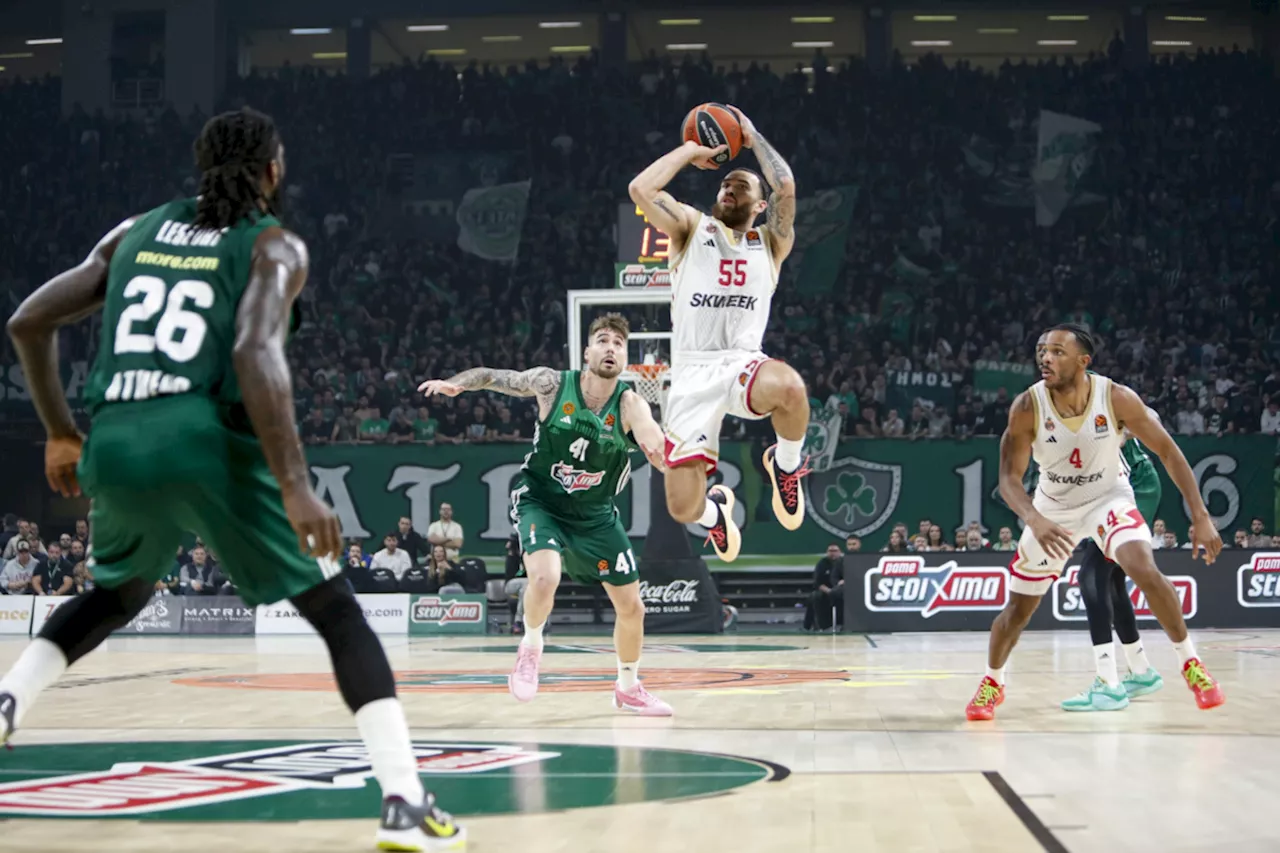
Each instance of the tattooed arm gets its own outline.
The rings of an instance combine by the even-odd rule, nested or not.
[[[775,263],[780,265],[790,253],[794,245],[794,223],[796,212],[796,188],[793,173],[786,161],[741,111],[734,107],[744,131],[744,145],[753,149],[764,176],[772,191],[766,211],[766,224]]]
[[[426,395],[441,394],[452,397],[464,392],[486,390],[518,397],[536,397],[539,407],[539,417],[544,418],[549,411],[560,389],[561,373],[549,367],[541,366],[521,372],[496,368],[478,367],[463,371],[445,380],[430,380],[421,384],[418,389]]]
[[[681,251],[696,220],[696,211],[676,201],[664,188],[686,165],[693,164],[701,168],[717,168],[709,164],[709,159],[722,149],[710,149],[689,141],[659,158],[633,179],[629,186],[629,195],[650,222],[670,238],[670,256],[675,257]]]

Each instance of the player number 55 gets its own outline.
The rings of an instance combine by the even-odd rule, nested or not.
[[[721,286],[745,286],[747,259],[721,259],[719,269],[720,274],[718,282]]]

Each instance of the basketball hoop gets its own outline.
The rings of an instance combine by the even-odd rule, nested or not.
[[[651,404],[661,406],[665,404],[670,381],[669,373],[670,369],[668,365],[657,363],[628,364],[626,370],[635,386],[635,390]]]

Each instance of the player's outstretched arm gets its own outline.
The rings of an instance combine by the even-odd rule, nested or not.
[[[1193,472],[1181,450],[1154,414],[1129,387],[1112,382],[1110,394],[1112,409],[1121,426],[1157,455],[1189,507],[1194,533],[1192,545],[1193,558],[1198,554],[1201,546],[1205,551],[1205,563],[1212,564],[1222,549],[1222,541],[1205,505]]]
[[[620,403],[624,431],[631,434],[652,465],[659,470],[665,472],[665,435],[661,427],[653,418],[649,403],[634,391],[628,390],[623,393]]]
[[[629,195],[653,225],[662,231],[681,248],[684,244],[695,222],[695,212],[675,200],[664,188],[685,166],[693,164],[701,168],[719,168],[710,162],[710,158],[725,150],[727,145],[712,149],[688,141],[655,161],[632,180],[629,186]]]
[[[76,322],[100,309],[104,302],[110,263],[117,247],[135,220],[130,218],[106,234],[81,263],[51,279],[24,300],[8,321],[7,330],[21,361],[26,381],[35,407],[50,437],[68,437],[78,434],[66,400],[58,368],[56,334],[58,327]]]
[[[545,417],[560,390],[561,373],[545,365],[524,371],[490,368],[482,366],[463,371],[446,380],[429,380],[419,385],[418,390],[428,396],[439,394],[452,397],[464,392],[486,390],[518,397],[537,397],[541,417]]]
[[[790,253],[794,245],[794,223],[796,212],[796,187],[793,172],[785,160],[772,144],[764,137],[745,114],[735,107],[730,107],[738,117],[743,129],[743,144],[753,150],[766,180],[772,190],[766,211],[766,220],[771,247],[776,262],[781,263]]]
[[[310,260],[304,241],[280,227],[265,228],[255,242],[248,283],[237,310],[233,363],[246,411],[270,469],[281,488],[288,519],[298,536],[300,550],[316,557],[336,557],[341,549],[340,528],[334,512],[311,491],[308,469],[295,422],[291,377],[285,351],[292,305],[305,284]]]
[[[1016,397],[1010,409],[1008,424],[1001,438],[1000,447],[999,492],[1008,506],[1031,528],[1037,540],[1050,556],[1061,559],[1069,558],[1073,550],[1073,542],[1069,533],[1063,528],[1047,519],[1038,512],[1023,486],[1024,476],[1029,465],[1036,429],[1036,412],[1031,392],[1023,392]]]
[[[34,407],[46,430],[46,475],[51,489],[67,497],[80,494],[76,473],[82,442],[66,398],[58,366],[57,330],[61,326],[78,321],[99,310],[103,305],[111,260],[120,242],[137,219],[131,218],[119,224],[103,237],[79,265],[58,275],[40,287],[23,301],[8,321],[7,330],[19,358]]]

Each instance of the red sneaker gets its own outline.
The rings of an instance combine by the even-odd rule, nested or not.
[[[1194,657],[1187,660],[1183,667],[1182,674],[1188,686],[1194,694],[1198,707],[1202,710],[1207,710],[1225,704],[1225,696],[1220,686],[1207,670],[1199,659]]]
[[[985,721],[994,719],[995,708],[1004,702],[1005,694],[1005,689],[989,676],[984,677],[971,701],[966,708],[966,718],[971,721]]]

